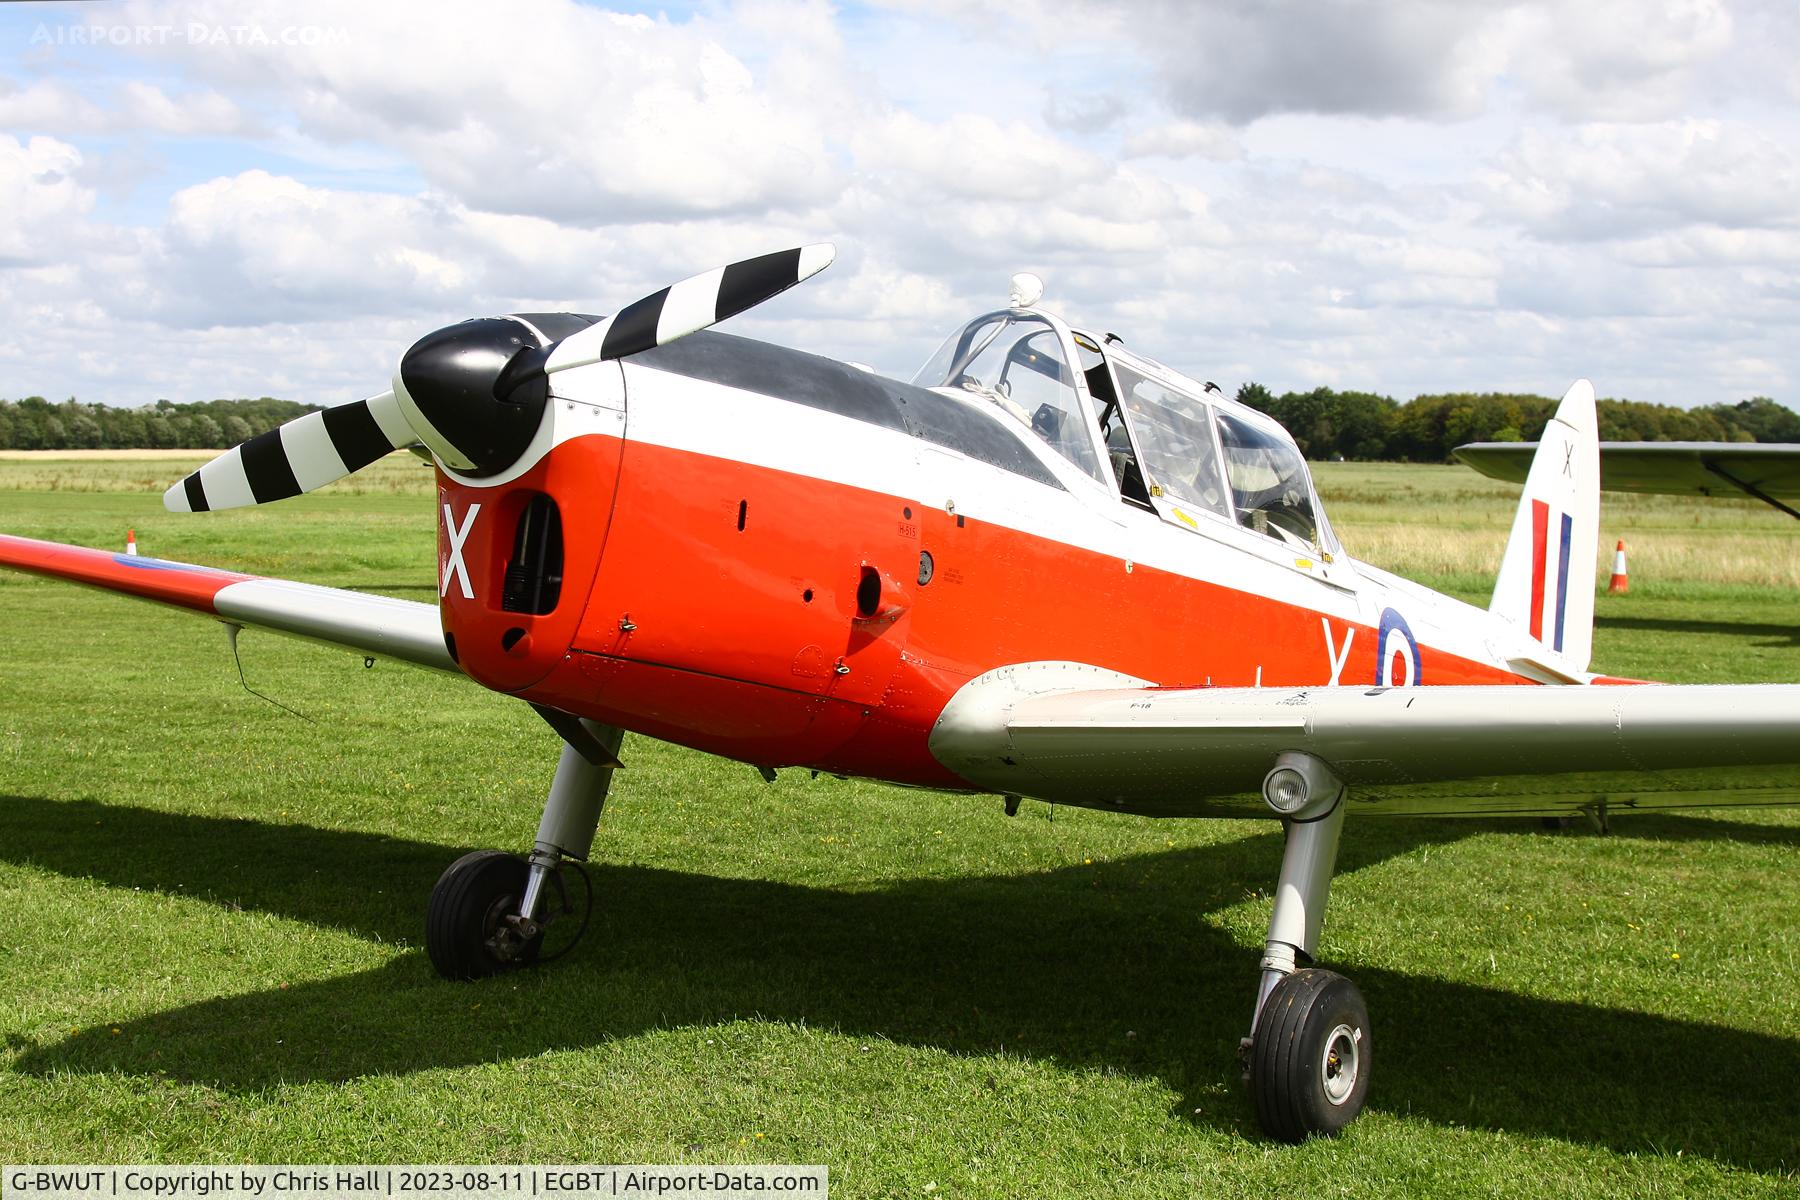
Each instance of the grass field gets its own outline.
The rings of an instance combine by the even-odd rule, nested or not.
[[[4,572],[0,583],[0,987],[0,1160],[15,1161],[821,1162],[838,1196],[1793,1195],[1800,1186],[1800,816],[1781,811],[1618,818],[1612,837],[1541,832],[1533,822],[1352,822],[1346,830],[1323,953],[1369,997],[1377,1044],[1370,1108],[1343,1138],[1290,1149],[1263,1144],[1233,1076],[1279,856],[1279,832],[1264,823],[1152,822],[1029,804],[1010,821],[997,803],[784,774],[768,786],[749,768],[632,738],[595,848],[596,928],[570,958],[547,969],[466,986],[439,982],[420,948],[423,901],[440,869],[466,848],[527,843],[556,757],[553,736],[520,706],[453,679],[252,632],[242,642],[249,683],[309,717],[304,721],[244,694],[217,624],[153,606]],[[355,482],[265,510],[172,517],[157,500],[184,462],[0,461],[0,531],[112,546],[132,527],[147,553],[425,600],[435,592],[428,471],[398,455]],[[1597,667],[1674,680],[1800,680],[1795,521],[1748,505],[1610,498],[1602,538],[1632,547],[1632,594],[1600,597]],[[1321,467],[1328,510],[1352,553],[1484,602],[1515,494],[1459,468]]]

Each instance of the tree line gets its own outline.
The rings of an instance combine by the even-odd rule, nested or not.
[[[1239,388],[1236,398],[1278,419],[1294,436],[1307,459],[1394,460],[1424,462],[1447,462],[1454,447],[1471,441],[1538,441],[1559,400],[1532,394],[1456,393],[1419,396],[1404,403],[1380,394],[1324,388],[1275,395],[1261,384],[1249,383]],[[1627,400],[1598,400],[1599,434],[1603,441],[1644,441],[1800,442],[1800,414],[1764,396],[1733,403],[1719,403],[1692,409]]]
[[[42,450],[135,448],[184,449],[216,449],[229,447],[318,408],[314,406],[266,397],[255,399],[225,399],[177,404],[164,399],[148,406],[119,408],[101,404],[84,404],[73,398],[57,404],[35,396],[14,402],[0,399],[0,449]]]
[[[1382,394],[1321,388],[1277,395],[1258,383],[1240,386],[1236,398],[1276,418],[1293,434],[1307,458],[1447,462],[1454,446],[1473,441],[1536,441],[1558,401],[1537,395],[1490,393],[1425,394],[1403,403]],[[318,408],[273,398],[215,400],[180,404],[162,400],[144,407],[119,408],[70,400],[54,404],[36,396],[13,402],[0,399],[0,449],[44,450],[134,448],[218,449],[233,445]],[[1667,441],[1800,442],[1800,414],[1760,395],[1734,404],[1720,403],[1692,409],[1633,401],[1602,399],[1597,406],[1602,440]]]

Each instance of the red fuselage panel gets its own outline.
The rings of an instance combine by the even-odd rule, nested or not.
[[[498,641],[515,617],[445,600],[470,673],[463,615],[476,615],[484,670],[512,680],[527,698],[710,752],[769,765],[797,765],[943,787],[958,782],[929,755],[926,738],[954,690],[984,671],[1010,663],[1058,659],[1101,665],[1167,685],[1301,685],[1376,682],[1379,630],[1217,583],[1144,566],[1038,535],[956,515],[921,501],[644,442],[588,437],[563,444],[517,486],[554,488],[571,546],[569,579],[604,545],[583,609],[577,588],[567,587],[557,611],[534,621],[527,660],[513,674]],[[1421,644],[1417,671],[1427,683],[1518,683],[1508,672]],[[921,585],[921,554],[930,555],[929,581]],[[505,568],[484,565],[490,582]]]
[[[453,635],[459,667],[487,687],[515,693],[540,681],[564,659],[575,636],[608,533],[621,449],[619,438],[593,436],[569,440],[514,481],[497,487],[470,487],[438,472],[438,566],[441,611],[446,631]],[[521,519],[533,498],[549,495],[559,507],[561,530],[560,598],[549,613],[507,610],[505,573],[517,554]]]

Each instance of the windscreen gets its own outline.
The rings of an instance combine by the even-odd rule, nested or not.
[[[912,381],[919,386],[957,389],[985,399],[1030,429],[1036,436],[1095,479],[1105,481],[1071,368],[1064,356],[1057,330],[1047,320],[1027,313],[1007,312],[981,317],[950,337]]]

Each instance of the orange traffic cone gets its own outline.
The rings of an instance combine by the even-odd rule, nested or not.
[[[1610,582],[1608,589],[1609,593],[1623,594],[1628,592],[1629,586],[1627,565],[1624,542],[1620,539],[1617,543]]]
[[[135,556],[139,554],[137,543],[135,537],[135,531],[128,529],[128,533],[126,541],[125,553],[130,556]]]

